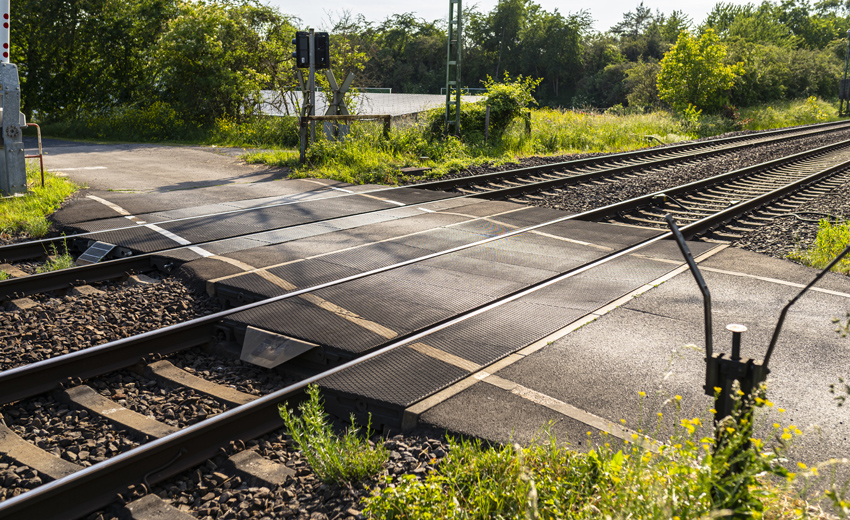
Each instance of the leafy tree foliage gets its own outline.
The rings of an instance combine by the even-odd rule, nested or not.
[[[608,107],[618,105],[658,106],[660,95],[676,106],[691,103],[711,111],[724,102],[745,105],[809,96],[834,97],[842,70],[850,18],[850,0],[770,0],[742,5],[719,2],[700,26],[680,11],[664,14],[640,3],[607,32],[594,32],[589,12],[546,11],[533,0],[501,0],[487,13],[472,7],[465,10],[463,86],[475,87],[505,74],[542,79],[534,89],[534,97],[543,105]],[[238,120],[259,112],[261,90],[281,92],[274,102],[287,104],[292,98],[282,94],[298,89],[290,42],[301,21],[257,0],[19,0],[12,29],[12,60],[20,66],[24,109],[30,118],[71,119],[87,113],[104,114],[116,110],[165,113],[173,109],[185,124],[208,125],[219,119]],[[428,21],[403,12],[376,23],[345,13],[330,21],[332,69],[339,82],[355,71],[355,86],[389,87],[400,93],[438,93],[445,83],[446,21]],[[726,47],[727,53],[711,53],[713,70],[734,70],[734,82],[722,71],[716,86],[693,75],[694,55]],[[680,35],[687,30],[690,39],[679,47]],[[708,33],[713,45],[699,47]],[[677,82],[688,89],[660,87]],[[327,86],[322,74],[318,75],[319,86]]]
[[[725,64],[727,52],[725,46],[719,42],[718,37],[712,29],[707,29],[698,39],[687,32],[682,32],[676,43],[662,60],[657,84],[660,98],[669,103],[680,111],[692,106],[699,110],[719,110],[727,101],[726,93],[734,84],[735,78],[744,71],[742,64],[729,65]]]

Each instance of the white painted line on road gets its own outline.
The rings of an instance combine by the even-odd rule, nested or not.
[[[204,257],[208,257],[215,256],[214,254],[200,247],[196,246],[192,246],[188,247],[188,249]]]
[[[145,227],[157,232],[181,245],[191,245],[192,242],[173,233],[154,224],[146,224]]]
[[[521,397],[537,402],[542,405],[623,439],[626,432],[630,437],[633,432],[582,410],[493,375],[503,369],[542,349],[578,329],[590,323],[641,294],[672,278],[689,270],[688,266],[680,263],[679,267],[627,294],[591,312],[543,338],[498,361],[491,364],[448,387],[413,405],[403,411],[402,430],[408,430],[418,426],[419,416],[472,386],[479,381],[484,381],[512,392]],[[713,248],[694,258],[698,264],[727,248],[727,243]],[[593,423],[584,421],[581,416],[594,421]],[[613,429],[602,427],[610,424]]]
[[[354,193],[353,191],[340,188],[331,186],[328,186],[330,189],[340,191],[347,193]]]
[[[181,245],[191,245],[192,242],[154,224],[146,224],[143,226],[157,232]],[[198,246],[192,246],[187,248],[203,257],[215,256],[214,254]]]
[[[804,288],[805,285],[789,281],[760,276],[739,272],[729,271],[708,267],[702,267],[701,270],[733,276],[749,278],[755,279],[766,282],[798,288]],[[846,298],[850,298],[850,294],[816,287],[813,287],[809,290],[842,297]]]
[[[88,167],[66,168],[61,168],[58,170],[63,171],[69,171],[90,170],[96,170],[107,169],[107,167],[101,166],[97,166],[93,167]]]
[[[484,382],[505,390],[524,399],[549,409],[601,431],[604,431],[619,439],[633,441],[634,431],[607,420],[552,397],[495,375],[491,375],[483,380]]]
[[[125,209],[111,202],[99,197],[92,195],[87,195],[88,198],[105,205],[130,220],[137,224],[142,225],[152,230],[157,232],[181,245],[190,245],[191,242],[171,232],[153,224],[147,224],[142,220],[132,215]],[[198,246],[191,246],[188,249],[204,257],[216,256],[214,254]]]
[[[88,198],[95,201],[107,206],[111,209],[122,215],[127,216],[132,216],[129,212],[123,208],[111,202],[99,197],[92,195],[87,195],[87,199]]]
[[[425,208],[420,207],[419,210],[430,213],[435,213],[436,211]]]
[[[405,206],[406,204],[404,203],[388,199],[382,199],[386,202],[394,204],[401,206]]]

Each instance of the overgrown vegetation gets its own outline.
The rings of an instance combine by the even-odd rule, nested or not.
[[[308,150],[306,165],[299,165],[297,152],[293,150],[277,150],[251,153],[246,156],[247,162],[287,166],[294,170],[292,177],[310,176],[331,178],[350,183],[400,183],[408,180],[400,172],[401,168],[419,166],[432,167],[429,177],[437,177],[456,170],[486,163],[497,165],[513,162],[523,156],[597,152],[607,153],[631,150],[651,145],[665,144],[732,131],[773,128],[826,121],[836,119],[836,107],[822,100],[812,99],[738,111],[728,116],[694,114],[692,118],[680,117],[665,111],[647,111],[625,107],[614,107],[604,112],[563,110],[546,108],[531,110],[531,133],[527,135],[523,119],[518,119],[508,125],[505,131],[484,144],[482,131],[471,131],[462,138],[435,138],[432,134],[433,121],[439,121],[445,112],[435,109],[423,122],[393,127],[388,140],[383,139],[380,126],[367,123],[353,124],[351,132],[344,142],[330,142],[321,137]],[[480,105],[469,104],[463,109],[477,115],[480,111]]]
[[[367,499],[365,512],[373,518],[400,519],[581,518],[696,519],[722,517],[745,518],[797,518],[807,513],[805,500],[788,498],[805,495],[818,476],[818,469],[801,464],[791,472],[780,464],[792,438],[801,433],[797,427],[774,424],[769,442],[752,438],[752,413],[742,413],[739,405],[735,414],[718,425],[721,441],[699,436],[704,418],[682,418],[678,395],[669,401],[677,426],[666,444],[656,444],[637,433],[623,443],[604,435],[587,454],[559,444],[552,434],[528,446],[486,446],[477,441],[452,440],[449,454],[424,481],[407,475],[394,485],[387,485]],[[841,489],[830,483],[825,496],[832,501],[838,511],[850,512]],[[755,407],[774,406],[762,396],[751,401]],[[662,412],[653,436],[659,438]],[[791,486],[800,480],[800,492]]]
[[[16,234],[23,233],[33,238],[39,238],[44,236],[49,232],[50,224],[46,217],[55,211],[67,197],[79,189],[77,185],[65,178],[58,177],[50,172],[45,172],[45,187],[41,187],[40,171],[36,162],[27,162],[27,180],[29,191],[26,195],[0,199],[0,233],[7,234]]]
[[[317,386],[312,385],[307,388],[308,399],[299,406],[300,415],[297,415],[284,404],[279,406],[279,411],[289,434],[308,463],[318,477],[324,482],[333,484],[356,482],[373,476],[381,470],[389,455],[383,445],[371,447],[367,437],[371,434],[371,415],[365,431],[365,438],[359,437],[360,429],[356,426],[353,414],[349,428],[340,436],[335,434],[324,410]]]
[[[788,258],[816,268],[823,269],[841,252],[850,244],[850,222],[841,222],[833,225],[828,219],[822,219],[819,223],[817,236],[813,244],[808,249],[799,249],[789,254]],[[850,274],[850,258],[844,257],[832,270],[846,274]]]

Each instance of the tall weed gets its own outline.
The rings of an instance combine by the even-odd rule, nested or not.
[[[449,454],[424,481],[408,475],[392,485],[388,482],[366,499],[365,512],[373,518],[394,519],[440,518],[445,519],[530,518],[551,519],[632,518],[647,519],[697,519],[730,516],[736,518],[797,517],[794,508],[806,506],[801,500],[788,500],[791,484],[801,477],[808,486],[808,477],[817,475],[817,470],[800,465],[798,473],[787,471],[781,464],[791,439],[801,432],[795,427],[774,425],[771,443],[752,438],[753,420],[751,409],[738,403],[735,414],[717,425],[719,442],[710,437],[701,437],[703,419],[682,417],[679,396],[668,401],[676,420],[676,427],[665,444],[659,444],[635,432],[628,440],[616,442],[605,434],[588,453],[581,453],[559,444],[553,435],[547,434],[526,448],[515,445],[485,447],[479,441],[451,440]],[[755,408],[773,405],[761,394],[747,403]],[[654,438],[660,438],[661,416],[660,412]]]
[[[308,463],[319,478],[326,483],[338,483],[359,481],[377,474],[390,456],[383,446],[370,447],[368,440],[361,438],[352,413],[350,427],[339,437],[333,431],[320,399],[318,386],[310,385],[307,391],[309,399],[299,406],[300,417],[284,405],[279,405],[279,411],[289,434]],[[371,416],[366,428],[366,437],[371,433]]]
[[[828,219],[822,219],[819,223],[818,233],[814,243],[807,249],[798,249],[788,254],[788,258],[816,268],[822,269],[828,265],[839,253],[845,249],[850,241],[850,222],[837,223],[833,225]],[[846,257],[833,267],[833,271],[850,274],[850,258]]]

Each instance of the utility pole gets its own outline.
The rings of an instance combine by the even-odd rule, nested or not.
[[[460,135],[461,77],[462,35],[462,7],[461,0],[449,0],[448,40],[447,45],[447,58],[445,130],[447,135],[451,133]],[[454,104],[454,118],[451,117],[451,108]],[[451,99],[454,93],[454,100]]]
[[[850,111],[850,81],[848,81],[848,65],[850,65],[850,28],[847,32],[848,42],[848,46],[845,59],[845,63],[844,76],[840,83],[839,96],[840,103],[839,104],[839,117],[846,115],[846,112]],[[845,101],[847,105],[845,108]]]

